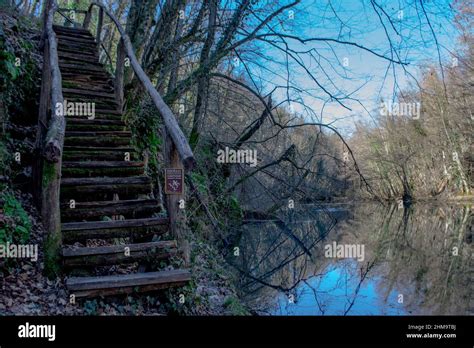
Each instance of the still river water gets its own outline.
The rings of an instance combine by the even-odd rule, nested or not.
[[[290,210],[279,217],[282,221],[249,221],[243,226],[239,240],[239,258],[230,253],[229,261],[240,273],[237,286],[241,298],[259,315],[419,315],[423,314],[456,315],[474,315],[473,254],[473,207],[469,205],[427,205],[415,204],[409,208],[363,203],[334,206],[322,206],[308,205],[300,209]],[[328,245],[333,246],[337,245],[358,247],[359,254],[339,254],[340,257],[328,257]]]

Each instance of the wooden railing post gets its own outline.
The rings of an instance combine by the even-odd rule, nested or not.
[[[185,263],[189,265],[190,257],[190,248],[184,232],[186,227],[186,217],[184,213],[185,209],[180,209],[181,200],[185,200],[184,191],[184,186],[182,195],[174,194],[166,194],[166,198],[165,200],[169,218],[170,224],[169,226],[171,235],[175,238],[180,246]],[[166,168],[183,169],[183,176],[184,174],[184,167],[172,138],[164,126],[163,132],[165,141],[164,142],[164,156]],[[184,206],[187,204],[183,201]]]
[[[124,73],[125,53],[125,49],[124,44],[122,39],[120,39],[117,48],[116,68],[115,71],[115,95],[118,106],[119,111],[123,110],[124,94]]]
[[[60,250],[62,242],[61,233],[60,204],[60,184],[63,146],[64,142],[65,126],[65,122],[64,115],[56,112],[56,109],[59,104],[63,105],[64,101],[62,93],[62,86],[57,47],[56,35],[53,29],[53,20],[54,14],[57,8],[57,2],[53,0],[47,13],[47,19],[45,29],[45,44],[48,50],[45,56],[46,62],[49,66],[50,74],[46,77],[49,81],[49,90],[45,91],[46,97],[50,99],[49,106],[46,110],[50,116],[47,125],[47,131],[45,138],[42,154],[44,157],[42,168],[41,195],[41,212],[43,224],[46,230],[47,234],[44,239],[44,262],[46,274],[50,277],[58,275],[60,268]]]
[[[93,8],[92,5],[91,5],[86,13],[83,24],[83,28],[86,29],[88,29],[91,21],[92,11]]]
[[[52,1],[50,0],[43,6],[43,31],[40,44],[43,48],[43,56],[42,75],[39,104],[38,117],[38,124],[36,136],[36,141],[34,150],[35,162],[32,169],[33,185],[33,190],[35,203],[40,211],[42,207],[42,182],[43,160],[42,154],[45,136],[47,131],[48,119],[48,111],[50,107],[51,95],[50,96],[51,86],[51,70],[49,56],[49,45],[47,35],[47,19],[49,11],[52,5]]]
[[[98,23],[97,27],[96,38],[97,44],[100,44],[101,40],[101,34],[103,23],[103,17],[104,13],[102,8],[100,6],[99,11]]]
[[[42,179],[43,159],[42,154],[45,136],[46,135],[48,120],[48,111],[50,107],[51,75],[51,71],[49,63],[49,44],[47,38],[43,42],[44,48],[42,74],[41,89],[38,117],[38,123],[34,153],[35,153],[35,163],[33,167],[33,180],[35,203],[40,210],[42,206],[41,196],[42,198]]]

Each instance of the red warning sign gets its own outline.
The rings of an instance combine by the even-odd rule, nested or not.
[[[165,193],[172,195],[182,195],[184,192],[184,173],[183,169],[177,168],[166,168],[165,171]]]

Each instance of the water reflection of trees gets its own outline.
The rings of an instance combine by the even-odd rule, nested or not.
[[[343,216],[340,211],[330,212],[309,206],[303,210],[290,212],[280,217],[282,221],[245,224],[240,241],[240,256],[232,258],[232,262],[240,272],[239,285],[242,295],[257,312],[264,313],[274,307],[278,292],[293,296],[298,301],[298,289],[303,283],[314,292],[315,313],[324,314],[324,305],[318,297],[318,289],[310,286],[307,280],[323,276],[338,260],[324,258],[324,245],[332,242],[365,245],[365,260],[356,267],[348,267],[347,271],[356,279],[356,287],[341,283],[337,286],[347,286],[347,304],[341,314],[350,314],[352,306],[358,299],[360,289],[366,279],[373,277],[379,279],[376,290],[384,301],[394,301],[389,295],[395,291],[403,295],[403,308],[407,313],[420,314],[471,314],[473,309],[469,302],[473,296],[471,280],[472,231],[473,217],[471,207],[456,207],[416,205],[409,209],[400,209],[396,206],[385,207],[372,204],[361,204],[350,209],[350,216]]]

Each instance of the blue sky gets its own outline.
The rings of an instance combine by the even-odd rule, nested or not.
[[[398,65],[392,65],[386,60],[357,47],[335,43],[315,42],[304,44],[288,39],[289,48],[296,50],[313,50],[314,58],[301,54],[301,61],[316,78],[320,85],[338,97],[350,94],[356,101],[342,101],[351,111],[331,100],[298,63],[290,63],[290,83],[304,91],[290,93],[291,98],[301,97],[303,102],[311,107],[311,113],[303,109],[297,102],[293,102],[292,109],[301,114],[308,120],[322,118],[323,122],[332,123],[338,128],[348,134],[353,128],[354,120],[370,121],[380,98],[391,99],[399,88],[404,89],[414,82],[410,74],[419,78],[420,65],[438,64],[438,55],[433,34],[422,10],[420,0],[377,0],[373,6],[370,0],[304,0],[291,12],[287,11],[279,18],[283,20],[284,33],[306,38],[328,38],[357,43],[387,57],[391,54],[387,33],[398,57],[394,54],[394,59],[409,63],[404,69]],[[453,13],[448,0],[424,0],[423,4],[441,49],[442,60],[448,62],[452,59],[448,52],[455,49],[458,35],[452,20]],[[275,84],[280,85],[286,84],[286,69],[284,65],[260,61],[249,66],[256,81],[261,85],[264,91],[270,91]],[[285,54],[268,44],[261,44],[262,51],[268,56],[281,63],[285,63]],[[276,100],[282,100],[287,98],[286,89],[279,89],[274,95]],[[379,13],[386,28],[381,23],[375,9]],[[393,25],[388,21],[387,17],[391,18]]]

